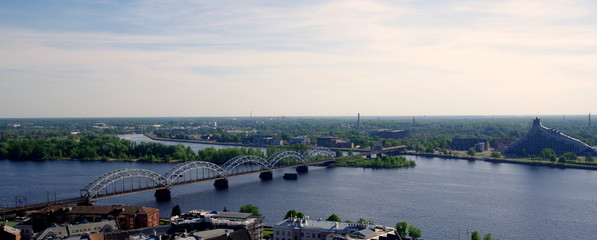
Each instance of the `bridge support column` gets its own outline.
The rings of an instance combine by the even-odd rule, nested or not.
[[[300,166],[296,168],[296,172],[299,173],[307,173],[308,171],[308,166]]]
[[[264,180],[269,180],[273,179],[273,173],[270,171],[266,172],[264,172],[260,173],[259,177],[260,179],[266,181]]]
[[[215,181],[214,184],[213,184],[216,189],[227,189],[228,187],[228,180],[226,179],[219,179]]]
[[[165,188],[163,189],[159,189],[154,193],[154,197],[159,201],[167,201],[171,199],[171,192],[169,189]]]

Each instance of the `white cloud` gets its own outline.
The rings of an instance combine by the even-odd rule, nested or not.
[[[597,100],[578,96],[589,96],[597,86],[592,77],[597,69],[597,36],[590,23],[565,22],[593,17],[582,2],[553,2],[542,4],[536,1],[464,2],[422,5],[417,2],[333,1],[309,4],[252,5],[248,3],[179,1],[166,3],[143,1],[127,10],[127,14],[112,17],[142,29],[138,33],[80,32],[52,30],[42,31],[20,28],[2,27],[0,52],[4,57],[0,59],[0,108],[7,109],[0,117],[57,116],[197,116],[242,115],[251,110],[260,115],[350,115],[357,111],[378,115],[525,114],[584,113]],[[433,14],[445,14],[446,24],[438,24]]]

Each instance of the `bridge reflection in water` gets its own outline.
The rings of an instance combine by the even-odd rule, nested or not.
[[[215,181],[214,186],[218,189],[228,188],[228,177],[250,174],[259,172],[262,180],[273,179],[272,170],[282,168],[297,167],[297,172],[308,172],[308,165],[332,161],[335,153],[326,148],[316,147],[308,150],[303,154],[292,151],[286,151],[278,152],[266,159],[251,155],[245,155],[234,157],[221,166],[210,162],[200,161],[194,161],[184,162],[176,165],[164,175],[149,170],[139,169],[122,169],[109,172],[97,178],[81,190],[81,200],[89,201],[116,196],[147,191],[157,191],[154,195],[158,200],[165,200],[170,199],[170,188],[175,186],[207,181]]]

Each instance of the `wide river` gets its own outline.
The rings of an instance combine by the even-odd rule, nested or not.
[[[469,231],[477,230],[483,233],[492,233],[494,239],[594,239],[597,234],[597,171],[569,169],[559,169],[518,165],[407,156],[417,161],[417,167],[408,169],[378,170],[355,168],[332,168],[310,167],[309,173],[300,175],[298,181],[284,180],[280,177],[293,169],[275,170],[273,181],[261,182],[256,174],[230,178],[230,189],[216,191],[210,182],[172,188],[172,200],[168,202],[156,202],[152,192],[142,193],[100,200],[97,205],[111,205],[116,204],[139,205],[159,208],[162,216],[167,217],[173,205],[178,203],[184,211],[195,209],[216,210],[228,209],[237,211],[244,204],[257,205],[269,225],[282,219],[287,210],[296,209],[313,218],[325,218],[334,213],[344,220],[356,221],[360,218],[371,220],[378,224],[393,226],[397,221],[406,221],[420,228],[425,239],[470,239]],[[43,202],[79,196],[79,190],[94,179],[109,171],[125,168],[140,168],[162,173],[167,172],[174,164],[160,163],[57,161],[17,161],[1,160],[0,165],[0,204],[7,206],[36,202]],[[123,138],[139,141],[151,141],[141,135],[124,135]],[[204,144],[184,144],[192,146],[194,150],[205,148]]]

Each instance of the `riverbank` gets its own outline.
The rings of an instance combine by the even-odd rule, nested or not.
[[[558,163],[543,161],[538,161],[523,159],[515,159],[509,158],[501,159],[491,158],[467,157],[451,155],[436,154],[424,153],[405,153],[404,155],[409,155],[427,157],[441,158],[446,159],[458,159],[472,161],[482,161],[494,163],[504,163],[524,165],[536,166],[565,169],[567,168],[574,169],[597,170],[597,164],[589,164],[567,163]]]
[[[280,146],[274,145],[256,145],[252,144],[234,143],[221,142],[207,141],[196,140],[178,139],[164,138],[156,136],[154,134],[145,132],[143,135],[153,140],[160,141],[178,142],[185,143],[194,143],[210,145],[219,146],[229,146],[252,147],[260,147],[264,148],[271,147],[282,147],[287,145]],[[346,151],[361,152],[369,152],[370,150],[359,149],[343,148],[328,148],[334,150]]]
[[[195,143],[211,145],[229,146],[233,146],[254,147],[266,147],[264,146],[255,145],[251,144],[233,143],[220,142],[206,141],[197,140],[177,139],[165,138],[159,137],[151,133],[145,132],[144,131],[143,135],[153,140],[160,141],[178,142],[185,143]]]
[[[342,167],[365,168],[384,169],[407,168],[416,166],[416,161],[407,159],[405,157],[399,156],[383,156],[376,158],[365,158],[356,154],[351,156],[345,156],[336,158],[336,162],[330,164],[329,167]]]

